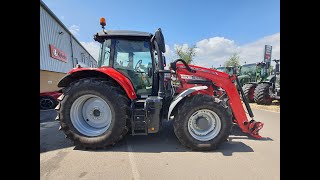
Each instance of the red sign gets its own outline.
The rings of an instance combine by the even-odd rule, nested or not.
[[[49,43],[50,52],[50,56],[55,59],[65,62],[67,62],[67,57],[66,53],[65,53],[62,51],[56,48],[54,45],[50,44]]]
[[[264,56],[264,62],[271,62],[272,47],[273,46],[267,45],[265,45]]]

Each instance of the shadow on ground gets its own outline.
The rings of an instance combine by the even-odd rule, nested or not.
[[[58,130],[60,125],[55,121],[51,122],[46,122],[40,123],[40,153],[60,149],[71,147],[73,146],[73,142],[70,140],[65,138],[65,137],[64,133]]]
[[[243,133],[238,125],[234,125],[232,128],[229,138],[228,137],[229,142],[233,140],[234,139],[244,139],[251,140],[268,141],[273,141],[273,139],[269,137],[262,137],[261,139],[257,139],[245,133]]]
[[[54,110],[43,110],[45,111],[40,111],[40,153],[54,150],[61,149],[73,146],[73,142],[72,142],[68,139],[66,139],[64,133],[60,131],[58,131],[59,127],[59,122],[55,121],[56,115],[56,111]]]
[[[175,152],[192,152],[191,150],[182,146],[176,137],[173,130],[172,122],[164,122],[162,130],[156,134],[151,134],[147,136],[136,136],[126,135],[123,140],[119,142],[115,145],[104,149],[94,150],[87,150],[85,151],[106,152],[125,152],[148,153]],[[43,118],[42,122],[40,116],[40,153],[66,148],[73,147],[74,150],[83,150],[78,147],[74,147],[73,142],[65,137],[64,132],[58,131],[59,127],[58,121],[54,121],[56,116],[55,112],[49,111],[45,113],[41,113],[47,118]],[[232,130],[227,142],[222,143],[217,150],[213,151],[199,152],[200,153],[221,153],[226,156],[231,156],[235,152],[253,152],[253,149],[241,141],[243,140],[257,140],[252,138],[241,132],[240,127],[239,129],[236,125]],[[267,138],[263,140],[273,140]]]

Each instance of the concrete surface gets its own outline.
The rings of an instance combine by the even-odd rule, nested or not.
[[[58,131],[59,124],[53,121],[55,117],[55,111],[42,111],[40,119],[40,175],[41,179],[122,179],[172,179],[176,180],[181,179],[234,179],[238,180],[243,179],[280,179],[280,115],[279,113],[253,109],[256,121],[261,121],[265,123],[264,129],[261,130],[261,135],[266,138],[262,140],[257,140],[249,138],[237,129],[233,130],[228,142],[224,143],[216,151],[206,152],[193,152],[183,147],[176,138],[171,123],[165,123],[163,129],[159,134],[155,134],[148,136],[127,136],[120,142],[113,147],[105,150],[91,151],[78,150],[70,140],[64,138],[63,132]]]

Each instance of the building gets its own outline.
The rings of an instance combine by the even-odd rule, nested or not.
[[[78,64],[85,64],[90,67],[97,67],[97,62],[81,44],[72,34],[68,29],[48,7],[43,3],[45,2],[40,1],[40,93],[46,92],[50,92],[58,90],[57,84],[62,77],[74,67]]]

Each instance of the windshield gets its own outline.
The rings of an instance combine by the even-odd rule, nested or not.
[[[242,66],[241,69],[241,75],[245,75],[254,76],[256,75],[256,64],[254,63],[252,64],[247,64]]]
[[[122,40],[116,40],[115,51],[114,64],[114,68],[119,69],[124,69],[136,71],[141,72],[147,72],[147,67],[152,67],[152,63],[151,54],[148,41],[144,41]]]
[[[218,67],[216,70],[223,72],[225,72],[226,67]]]

